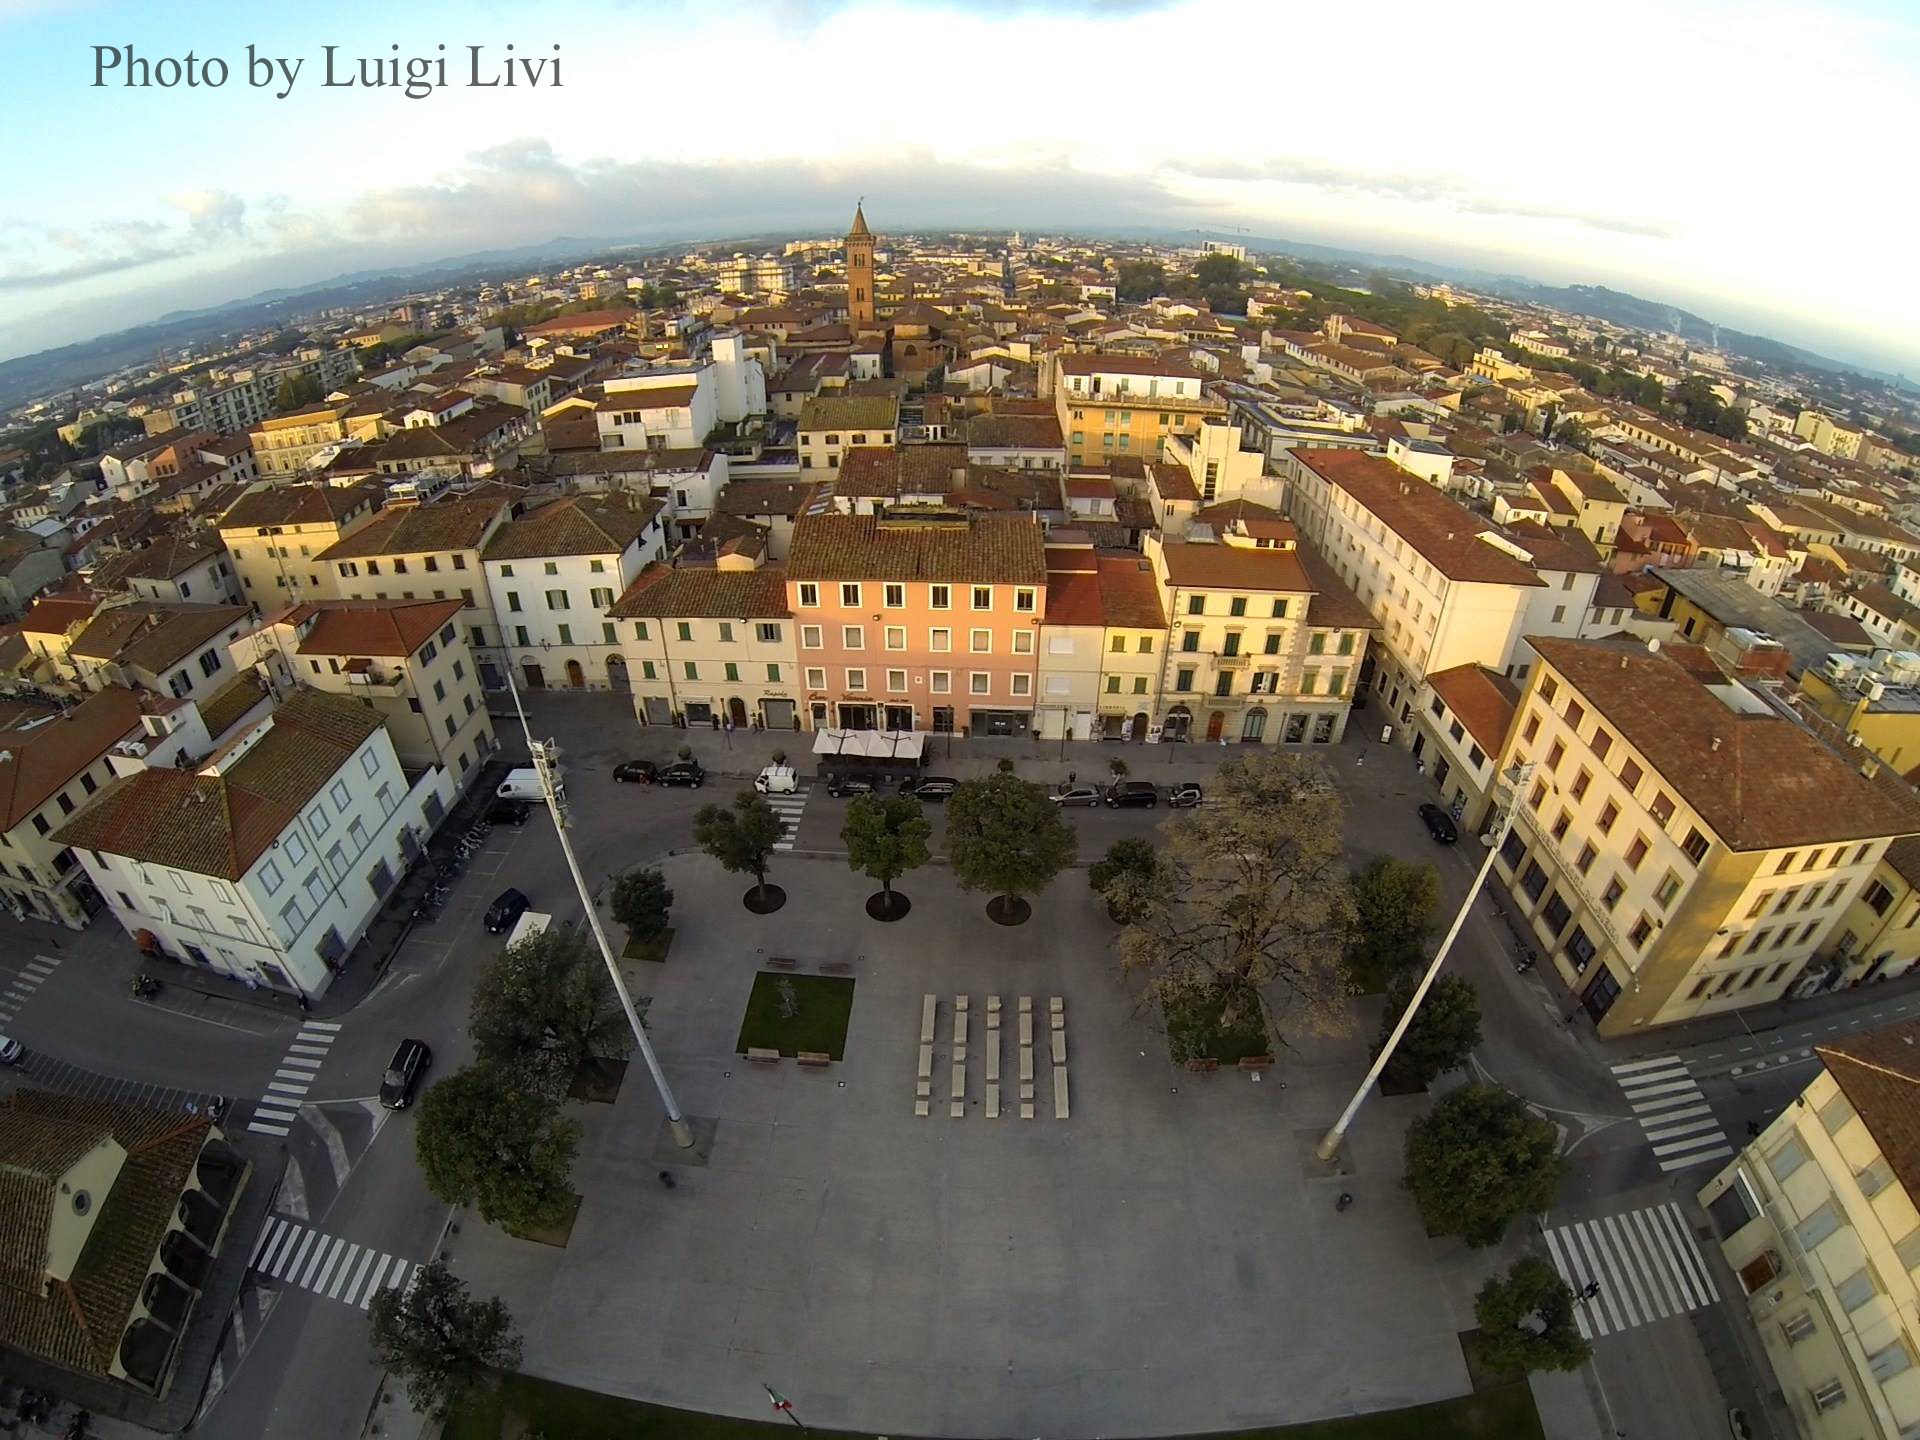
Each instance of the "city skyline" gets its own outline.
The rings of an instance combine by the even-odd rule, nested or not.
[[[872,196],[875,228],[1226,229],[1571,283],[1607,284],[1872,368],[1920,370],[1911,336],[1920,301],[1874,295],[1869,277],[1898,272],[1902,220],[1883,183],[1900,102],[1920,74],[1920,31],[1894,8],[1865,2],[1732,13],[1700,2],[1665,12],[1629,5],[1599,32],[1527,11],[1435,31],[1408,9],[1396,46],[1366,48],[1337,17],[1258,12],[1211,1],[1112,4],[1088,15],[1052,4],[726,6],[692,16],[655,6],[546,6],[535,19],[428,3],[400,16],[274,15],[209,4],[185,20],[115,4],[20,0],[0,7],[0,25],[28,111],[61,118],[61,144],[10,156],[10,179],[31,201],[0,229],[0,357],[18,355],[269,289],[569,236],[594,241],[699,239],[771,231],[834,233],[851,193]],[[486,47],[489,56],[562,47],[562,89],[441,89],[420,100],[314,84],[326,44],[345,57]],[[131,46],[140,56],[219,55],[243,73],[247,48],[306,61],[284,101],[235,77],[221,90],[92,88],[93,45]],[[1019,84],[916,105],[910,71],[935,56],[943,76],[1007,74],[1009,57],[1141,56],[1145,76],[1091,85]],[[1251,61],[1245,86],[1204,85],[1205,108],[1186,98],[1191,57],[1155,68],[1173,36],[1203,43],[1232,29],[1238,54],[1287,56],[1275,70]],[[1886,223],[1840,225],[1831,195],[1870,196]],[[1739,104],[1716,120],[1719,95],[1788,93],[1794,108]],[[877,78],[824,104],[805,97],[843,72]],[[1786,46],[1779,38],[1817,22],[1820,48]],[[1561,75],[1576,56],[1590,96]]]

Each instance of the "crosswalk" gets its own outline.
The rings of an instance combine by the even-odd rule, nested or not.
[[[60,963],[58,958],[36,955],[25,962],[20,971],[0,984],[0,1032],[4,1032],[22,1007],[38,988],[49,978]]]
[[[1610,1067],[1652,1148],[1661,1171],[1670,1172],[1729,1157],[1734,1151],[1684,1062],[1675,1055],[1619,1063]]]
[[[276,1215],[269,1218],[250,1260],[249,1269],[331,1300],[366,1310],[380,1289],[398,1289],[417,1275],[422,1266],[335,1236],[330,1236],[297,1221]]]
[[[215,1098],[215,1093],[160,1085],[93,1072],[30,1049],[19,1066],[19,1073],[39,1088],[90,1098],[159,1109],[195,1112],[207,1109]]]
[[[1545,1238],[1555,1269],[1577,1295],[1594,1282],[1598,1293],[1576,1302],[1576,1317],[1583,1337],[1590,1339],[1699,1309],[1719,1301],[1719,1291],[1677,1204],[1669,1203],[1546,1229]]]
[[[303,1023],[267,1087],[267,1093],[257,1105],[247,1127],[251,1132],[285,1137],[298,1116],[298,1111],[341,1027],[338,1023],[309,1020]]]
[[[782,823],[782,837],[775,845],[776,850],[794,850],[800,822],[812,787],[808,787],[784,794],[771,794],[764,797],[769,805],[779,817]]]

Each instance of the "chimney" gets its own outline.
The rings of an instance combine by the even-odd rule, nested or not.
[[[1717,736],[1712,737],[1710,747],[1711,751],[1717,753],[1721,745],[1721,739]]]

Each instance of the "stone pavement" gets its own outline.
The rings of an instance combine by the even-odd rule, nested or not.
[[[868,922],[860,904],[873,885],[830,860],[786,859],[775,868],[790,902],[764,919],[741,908],[742,882],[695,856],[668,861],[679,929],[668,963],[652,968],[650,1020],[669,1075],[702,1139],[694,1153],[672,1148],[642,1066],[633,1065],[616,1106],[579,1108],[587,1130],[576,1178],[586,1200],[566,1251],[511,1239],[469,1217],[448,1244],[454,1267],[480,1294],[500,1293],[527,1336],[526,1368],[557,1380],[688,1408],[760,1417],[770,1382],[817,1426],[946,1435],[1191,1432],[1370,1411],[1445,1398],[1468,1388],[1456,1332],[1472,1325],[1472,1292],[1509,1256],[1428,1240],[1399,1182],[1402,1135],[1425,1098],[1375,1099],[1353,1130],[1350,1175],[1323,1174],[1309,1150],[1358,1075],[1377,1016],[1363,1003],[1349,1036],[1304,1040],[1266,1077],[1177,1071],[1112,971],[1109,923],[1076,871],[1038,898],[1028,926],[1003,931],[939,869],[907,877],[914,912],[897,926]],[[1073,1088],[1072,1118],[986,1119],[975,1069],[966,1116],[915,1118],[912,1100],[922,994],[942,996],[940,1076],[952,998],[1065,996]],[[801,973],[844,962],[858,979],[845,1061],[823,1070],[746,1065],[733,1049],[747,992],[767,953],[796,956]],[[1344,1215],[1333,1204],[1344,1187],[1358,1199]]]

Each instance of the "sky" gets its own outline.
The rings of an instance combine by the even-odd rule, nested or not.
[[[1617,0],[1605,7],[1548,0],[1485,0],[1465,11],[1409,0],[1330,6],[1231,0],[759,0],[605,0],[229,3],[225,0],[0,0],[0,82],[10,121],[0,132],[0,359],[272,288],[348,272],[555,239],[708,239],[752,232],[839,233],[859,196],[875,229],[1159,226],[1217,236],[1266,235],[1468,265],[1555,283],[1607,284],[1860,363],[1920,375],[1920,291],[1910,272],[1920,206],[1906,177],[1920,76],[1920,2],[1889,0]],[[445,56],[449,84],[423,96],[323,81],[330,44],[336,79],[354,80],[361,60]],[[128,86],[136,60],[224,59],[225,86]],[[480,75],[495,79],[511,55],[559,63],[560,86],[472,87],[468,46],[481,47]],[[300,61],[293,84],[249,85],[248,46],[266,62]]]

